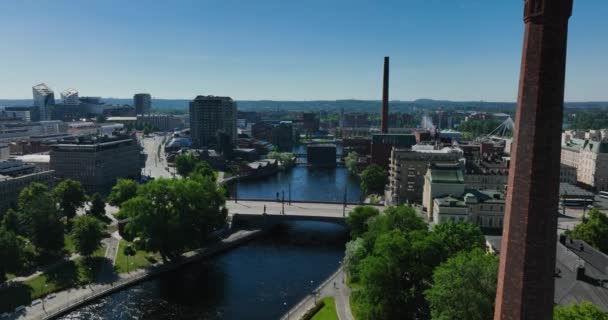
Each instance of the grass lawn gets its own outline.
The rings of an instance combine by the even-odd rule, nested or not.
[[[324,302],[324,306],[310,319],[313,320],[337,320],[338,318],[336,311],[335,302],[334,298],[332,297],[326,297],[321,300]]]
[[[135,255],[127,257],[124,253],[124,250],[127,246],[133,244],[125,240],[120,240],[118,251],[115,263],[115,268],[119,274],[124,272],[131,271],[148,266],[159,261],[160,257],[157,253],[153,253],[141,250],[137,250]],[[129,264],[127,269],[127,260]]]

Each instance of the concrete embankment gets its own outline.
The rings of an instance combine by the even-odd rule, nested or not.
[[[105,284],[93,284],[83,288],[77,289],[72,289],[56,293],[55,298],[46,301],[46,309],[43,305],[30,306],[25,309],[23,313],[10,317],[13,319],[55,319],[96,300],[135,285],[142,282],[187,265],[216,255],[230,250],[244,243],[254,239],[264,234],[267,230],[241,230],[233,233],[229,236],[207,247],[189,252],[183,255],[183,259],[177,262],[167,263],[159,263],[144,269],[137,270],[128,274],[123,274],[119,275],[119,280]]]

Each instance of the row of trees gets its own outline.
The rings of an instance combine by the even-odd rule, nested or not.
[[[354,307],[361,319],[425,319],[431,317],[441,319],[486,319],[492,315],[494,296],[483,293],[495,291],[496,281],[497,258],[485,254],[483,250],[485,241],[481,232],[477,226],[461,223],[450,223],[438,225],[431,231],[423,220],[409,207],[400,206],[386,209],[384,215],[379,215],[377,209],[369,207],[357,207],[347,220],[351,230],[353,240],[347,244],[345,264],[351,283],[356,283],[360,289],[353,292]],[[475,281],[468,282],[470,267],[475,267]]]
[[[493,319],[499,258],[484,251],[484,236],[476,225],[465,223],[445,223],[437,225],[430,231],[427,224],[409,207],[394,207],[386,209],[385,214],[380,215],[377,209],[370,207],[356,207],[347,219],[352,239],[346,246],[345,265],[350,281],[357,289],[353,291],[353,305],[360,319]],[[607,315],[590,302],[556,307],[554,319],[608,319]],[[606,219],[593,212],[589,220]]]
[[[56,256],[62,253],[64,249],[64,237],[67,233],[72,236],[77,252],[84,256],[89,256],[100,246],[100,242],[103,236],[103,228],[99,220],[105,215],[105,203],[99,194],[93,194],[87,215],[76,217],[77,211],[84,207],[85,203],[89,200],[82,186],[79,182],[71,180],[64,180],[53,189],[49,190],[48,186],[38,183],[32,183],[20,192],[17,209],[10,209],[4,214],[0,227],[0,280],[4,280],[7,272],[14,272],[28,264],[33,263],[34,256]]]
[[[499,121],[493,120],[471,120],[462,122],[458,127],[458,130],[464,133],[470,137],[477,137],[482,135],[491,133],[495,129],[501,124]]]

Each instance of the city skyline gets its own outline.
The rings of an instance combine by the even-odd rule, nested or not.
[[[177,5],[141,3],[96,2],[76,5],[74,1],[59,1],[32,6],[28,3],[0,3],[0,32],[5,44],[0,56],[6,62],[1,69],[7,80],[0,87],[0,99],[30,99],[32,86],[44,82],[57,92],[76,87],[81,95],[128,98],[137,92],[150,92],[155,98],[190,99],[199,94],[229,95],[238,100],[325,100],[348,99],[381,100],[382,56],[391,56],[391,100],[409,101],[424,98],[459,101],[516,101],[522,42],[521,3],[517,1],[484,5],[482,1],[472,0],[449,3],[430,1],[412,1],[401,3],[386,0],[380,4],[367,1],[323,3],[316,1],[296,5],[270,1],[245,4],[234,1],[204,2],[181,1]],[[571,23],[566,81],[566,101],[608,101],[608,95],[602,87],[602,75],[608,71],[608,64],[602,56],[608,45],[598,41],[608,30],[608,24],[601,19],[608,11],[608,4],[598,0],[577,2]],[[11,32],[17,25],[20,33]]]

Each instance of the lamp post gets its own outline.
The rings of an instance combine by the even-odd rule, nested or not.
[[[288,185],[289,195],[289,199],[288,197],[289,201],[288,199],[289,203],[287,204],[291,205],[291,183],[289,183]]]
[[[285,197],[284,190],[282,190],[282,213],[285,214]]]
[[[347,204],[347,189],[346,185],[344,189],[343,206],[343,217],[345,217],[345,212]]]

